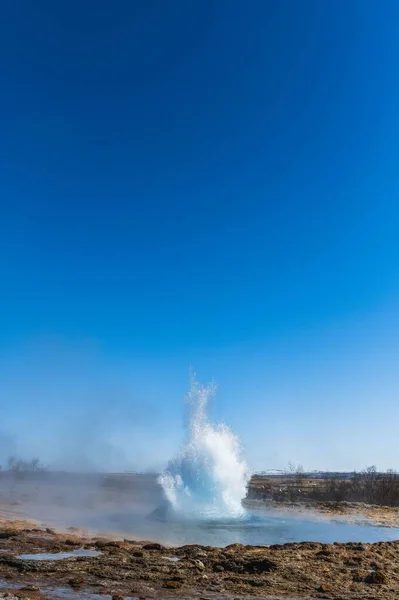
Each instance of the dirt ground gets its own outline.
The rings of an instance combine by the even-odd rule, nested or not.
[[[82,598],[88,593],[105,595],[115,599],[128,597],[151,598],[232,598],[269,597],[345,599],[377,599],[392,600],[399,597],[399,541],[370,544],[356,543],[343,544],[299,543],[260,547],[236,545],[220,548],[193,545],[174,548],[169,548],[148,541],[116,540],[92,538],[79,532],[57,533],[50,529],[44,529],[23,521],[1,520],[0,525],[0,588],[20,597],[35,600],[45,597]],[[97,556],[65,558],[61,560],[25,560],[18,558],[21,554],[69,552],[83,548],[100,552]]]

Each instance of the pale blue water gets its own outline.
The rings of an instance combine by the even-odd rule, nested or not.
[[[284,516],[258,512],[254,514],[248,514],[245,518],[202,520],[177,520],[157,521],[135,517],[131,514],[118,514],[108,515],[107,526],[109,531],[120,532],[127,537],[138,540],[153,540],[169,545],[197,544],[218,546],[220,547],[235,543],[258,545],[280,544],[291,542],[313,541],[326,543],[341,542],[372,542],[399,539],[399,529],[381,527],[344,521],[337,521],[299,516]],[[95,526],[96,522],[94,518],[89,525]],[[100,523],[104,527],[104,514]]]
[[[95,550],[78,549],[71,551],[67,552],[49,553],[42,553],[22,554],[15,557],[21,560],[45,561],[46,560],[61,560],[73,558],[78,557],[96,557],[101,555],[101,552]]]

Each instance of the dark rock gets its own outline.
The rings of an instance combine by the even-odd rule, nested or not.
[[[154,551],[165,551],[166,549],[167,548],[158,543],[148,543],[142,546],[143,550]]]
[[[175,549],[175,555],[181,558],[194,559],[203,559],[208,557],[211,557],[214,553],[217,557],[219,553],[218,551],[215,552],[215,548],[208,546],[202,546],[193,544],[195,545],[184,545],[179,548]]]
[[[107,547],[122,548],[123,548],[123,542],[119,541],[110,541],[107,543]]]
[[[34,592],[38,592],[40,591],[40,587],[32,585],[28,585],[21,588],[20,587],[20,591]]]
[[[221,561],[219,565],[215,565],[214,570],[222,570],[218,567],[222,567],[226,571],[238,573],[248,573],[252,574],[257,573],[261,573],[274,571],[278,568],[275,562],[265,558],[251,558],[242,559],[238,558],[233,558]]]
[[[175,581],[181,583],[185,582],[187,579],[186,575],[185,574],[179,575],[181,574],[176,574],[166,579],[169,581]]]
[[[353,582],[358,583],[363,582],[363,578],[360,572],[358,571],[354,571],[352,577]]]
[[[380,571],[375,571],[366,576],[365,580],[364,578],[365,583],[370,584],[384,585],[387,581],[386,577],[384,573]]]
[[[169,589],[176,589],[181,587],[181,583],[177,581],[171,580],[173,581],[168,581],[164,582],[163,587]]]
[[[18,571],[22,571],[24,570],[26,565],[25,566],[24,562],[16,558],[15,556],[11,555],[3,554],[0,558],[0,565],[6,565],[13,568],[17,569]]]
[[[73,578],[68,581],[68,584],[72,586],[73,587],[78,587],[84,584],[84,578],[79,576]]]
[[[254,587],[263,587],[265,584],[265,582],[259,579],[254,579],[250,580],[246,580],[246,583]]]

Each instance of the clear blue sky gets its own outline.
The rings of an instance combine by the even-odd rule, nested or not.
[[[88,464],[100,455],[110,468],[158,467],[174,452],[182,438],[181,407],[191,364],[201,380],[216,379],[220,390],[211,415],[229,423],[241,435],[249,464],[254,468],[283,467],[289,459],[310,468],[359,468],[367,464],[398,468],[399,379],[399,2],[362,1],[172,0],[113,1],[18,0],[2,4],[0,23],[0,194],[1,208],[0,231],[0,453],[38,454],[46,461]]]

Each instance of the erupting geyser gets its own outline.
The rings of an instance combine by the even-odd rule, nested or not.
[[[214,394],[215,386],[201,386],[192,374],[190,389],[187,398],[189,413],[187,437],[177,457],[169,462],[167,469],[159,478],[159,482],[162,486],[168,503],[167,511],[172,513],[176,516],[190,518],[224,518],[241,517],[245,515],[241,500],[245,497],[248,478],[248,469],[242,457],[238,437],[224,424],[213,424],[207,419],[206,409],[208,401]]]

